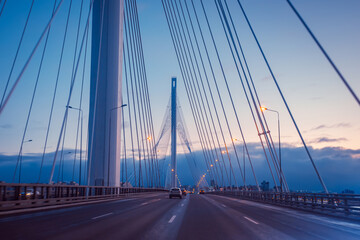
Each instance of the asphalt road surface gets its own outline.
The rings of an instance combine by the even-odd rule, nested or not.
[[[182,199],[169,199],[167,194],[161,193],[154,193],[141,198],[131,198],[102,203],[37,212],[0,217],[0,239],[133,239],[152,239],[156,240],[167,239],[204,239],[208,240],[215,239],[279,239],[283,240],[290,239],[332,239],[341,240],[360,239],[360,222],[336,218],[289,209],[235,199],[226,197],[209,195],[190,195]]]

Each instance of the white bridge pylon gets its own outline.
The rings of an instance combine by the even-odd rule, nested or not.
[[[88,172],[89,176],[88,181],[88,185],[113,186],[120,186],[120,154],[121,128],[122,124],[121,120],[122,90],[123,34],[124,18],[124,0],[111,1],[101,0],[95,0],[93,8],[92,43],[90,100],[89,123],[89,161]]]
[[[201,187],[207,187],[208,183],[201,173],[196,162],[195,157],[192,151],[192,146],[187,129],[185,121],[176,93],[177,84],[177,80],[174,76],[171,80],[171,97],[166,110],[161,128],[156,145],[155,146],[158,158],[161,164],[162,171],[166,171],[164,182],[164,186],[168,188],[173,187],[179,187],[179,178],[177,164],[178,159],[177,152],[177,140],[180,140],[180,144],[183,148],[185,158],[195,185],[199,185]],[[171,141],[171,158],[169,164],[165,161],[170,143]]]

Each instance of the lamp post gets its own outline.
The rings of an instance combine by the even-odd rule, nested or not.
[[[67,108],[79,111],[81,114],[81,125],[80,136],[81,134],[80,141],[80,156],[79,173],[79,185],[81,185],[82,168],[82,144],[83,128],[83,110],[80,108],[76,108],[71,106],[67,106]],[[75,156],[76,158],[76,153]]]
[[[243,143],[243,149],[242,147],[243,153],[243,165],[244,169],[243,170],[244,184],[244,188],[246,189],[245,187],[246,183],[245,178],[246,180],[245,175],[245,146]],[[231,139],[234,141],[236,141],[241,142],[241,141],[235,138]]]
[[[149,172],[149,177],[146,177],[146,183],[148,187],[153,187],[153,170],[154,169],[150,168],[150,155],[148,151],[148,161],[149,169],[148,174]],[[148,141],[150,142],[152,138],[151,136],[146,137],[148,138],[142,139],[141,138],[141,143],[143,146],[143,152],[144,150],[143,159],[144,157],[143,161],[145,162],[145,167],[146,165],[146,158],[145,145],[148,146]],[[176,170],[172,169],[172,173],[173,172]],[[146,142],[146,144],[143,143]],[[151,177],[150,175],[151,172]]]
[[[111,138],[111,124],[112,114],[111,114],[113,110],[116,110],[127,106],[127,104],[122,104],[121,106],[115,107],[111,109],[110,108],[109,115],[110,113],[109,120],[109,141],[108,158],[108,173],[107,186],[110,186],[110,182],[109,184],[110,178],[110,153],[111,147],[110,149],[111,143],[110,144]]]
[[[19,183],[21,183],[21,175],[22,161],[22,149],[21,147],[20,157],[19,161],[20,159],[19,174]],[[23,141],[23,143],[33,142],[32,141],[34,140],[30,139],[26,141]]]
[[[277,113],[278,123],[278,141],[279,155],[279,159],[280,175],[280,187],[281,193],[283,190],[283,186],[282,188],[283,183],[282,182],[282,169],[281,152],[281,144],[280,127],[280,119],[279,112],[275,110],[264,107],[261,107],[261,111],[269,111]]]
[[[59,184],[60,174],[61,176],[61,183],[65,182],[64,181],[64,162],[65,155],[71,154],[73,152],[69,151],[68,152],[64,154],[64,157],[61,157],[62,160],[61,160],[59,164],[58,178],[57,180]]]
[[[230,168],[229,173],[230,174],[229,181],[230,189],[232,189],[231,180],[232,174],[231,176],[232,172]],[[224,150],[221,151],[221,154],[227,154],[228,152],[227,153],[227,149],[226,147],[226,151]],[[224,164],[224,168],[226,168],[225,162]],[[230,157],[229,160],[230,162]]]

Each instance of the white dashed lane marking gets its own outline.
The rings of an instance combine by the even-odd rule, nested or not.
[[[143,206],[148,204],[151,203],[161,200],[162,199],[156,199],[140,204],[140,206]]]
[[[244,217],[244,218],[251,222],[255,224],[259,224],[259,223],[245,216]]]
[[[176,217],[176,215],[173,215],[169,221],[168,223],[172,223]]]

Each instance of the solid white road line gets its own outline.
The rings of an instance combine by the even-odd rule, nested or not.
[[[92,218],[93,220],[104,217],[114,214],[113,213],[112,211],[111,213],[109,213],[98,216]]]
[[[251,222],[255,224],[259,224],[259,223],[245,216],[244,217],[244,218]]]
[[[172,223],[176,217],[176,215],[173,215],[169,221],[168,223]]]

